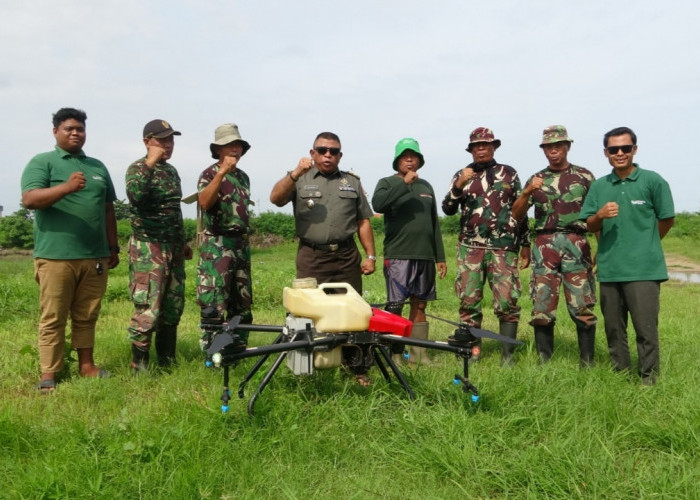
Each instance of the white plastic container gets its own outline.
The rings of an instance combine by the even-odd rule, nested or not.
[[[287,311],[296,316],[310,318],[314,320],[316,331],[324,333],[331,333],[367,330],[372,313],[370,305],[347,283],[324,283],[315,288],[294,288],[284,287],[283,292],[283,305]]]

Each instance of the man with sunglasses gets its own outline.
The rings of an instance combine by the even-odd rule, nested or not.
[[[659,351],[658,324],[660,283],[669,279],[660,241],[674,224],[675,212],[669,184],[657,172],[641,169],[633,160],[637,150],[637,136],[630,128],[620,127],[607,132],[604,137],[604,153],[613,169],[611,173],[593,183],[579,215],[591,232],[600,232],[597,256],[597,267],[601,305],[611,362],[615,371],[629,371],[631,366],[627,335],[628,316],[631,316],[635,330],[638,356],[638,371],[644,385],[655,385],[659,374]]]
[[[483,316],[482,311],[483,288],[487,280],[494,295],[493,302],[494,312],[498,318],[500,334],[515,340],[520,313],[520,308],[517,303],[521,293],[518,264],[520,251],[520,267],[525,268],[529,265],[530,257],[528,224],[526,216],[518,223],[511,216],[512,204],[520,194],[521,186],[517,172],[513,167],[499,163],[494,159],[495,151],[501,144],[491,129],[479,127],[471,132],[466,150],[472,155],[473,162],[456,172],[453,177],[450,190],[442,201],[442,209],[447,216],[461,211],[461,228],[458,243],[458,272],[455,284],[455,291],[460,301],[459,320],[470,326],[480,328]],[[514,344],[503,343],[501,359],[502,364],[511,364]],[[479,359],[475,351],[471,359]]]
[[[591,366],[594,361],[595,336],[597,319],[593,311],[596,301],[592,259],[585,222],[577,218],[594,177],[587,169],[569,163],[567,156],[573,142],[564,126],[554,125],[544,129],[541,147],[549,163],[547,167],[530,177],[523,191],[513,205],[512,213],[515,220],[522,220],[530,206],[535,206],[535,237],[532,253],[532,272],[530,288],[533,305],[531,324],[534,328],[536,347],[542,363],[551,359],[554,347],[554,330],[560,287],[563,283],[568,312],[576,327],[581,367]]]
[[[128,330],[132,345],[132,368],[135,374],[148,369],[152,337],[155,333],[156,352],[159,366],[168,367],[175,359],[177,329],[184,306],[185,259],[192,258],[192,251],[186,241],[180,204],[182,196],[180,178],[176,169],[168,162],[174,151],[174,136],[182,134],[173,129],[167,121],[157,119],[146,123],[143,132],[143,142],[147,150],[147,154],[129,166],[126,173],[126,190],[130,205],[130,218],[132,233],[129,242],[130,295],[135,309]]]
[[[358,293],[362,294],[362,276],[374,273],[376,260],[373,234],[369,218],[373,215],[358,176],[353,173],[339,170],[338,166],[342,156],[340,139],[335,133],[323,132],[316,137],[309,157],[300,158],[297,166],[276,183],[271,192],[270,201],[280,207],[292,201],[299,244],[296,262],[297,278],[314,277],[318,283],[337,282],[348,282]],[[367,256],[363,260],[353,238],[356,233]]]
[[[41,377],[37,387],[43,394],[53,391],[56,386],[56,375],[64,368],[65,331],[69,315],[71,319],[71,344],[78,354],[79,374],[85,377],[105,377],[110,374],[96,366],[93,359],[95,328],[107,284],[108,270],[119,264],[119,249],[117,245],[117,227],[113,203],[117,199],[110,175],[104,164],[98,160],[85,155],[83,149],[86,139],[86,112],[72,108],[62,108],[53,115],[53,133],[56,143],[54,150],[34,156],[24,169],[21,180],[22,202],[25,208],[35,210],[34,231],[34,262],[35,276],[40,292],[40,313],[38,342]]]

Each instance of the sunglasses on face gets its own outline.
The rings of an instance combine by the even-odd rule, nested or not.
[[[625,145],[621,146],[611,146],[606,148],[608,154],[612,155],[616,155],[620,150],[624,153],[627,154],[631,153],[634,148],[634,145]]]
[[[327,153],[329,153],[333,156],[337,156],[340,152],[340,148],[324,147],[318,147],[314,149],[317,153],[323,156]]]

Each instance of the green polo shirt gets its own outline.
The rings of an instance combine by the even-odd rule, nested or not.
[[[48,188],[66,182],[72,173],[78,171],[83,172],[86,182],[85,188],[69,194],[48,208],[35,210],[34,223],[34,256],[40,258],[65,260],[106,257],[110,255],[106,232],[105,204],[116,201],[116,195],[109,173],[103,163],[96,159],[87,157],[83,152],[72,154],[56,146],[54,151],[39,154],[30,160],[23,172],[21,180],[21,191],[25,192],[33,189]]]
[[[599,282],[658,281],[667,280],[668,276],[658,229],[658,221],[675,217],[674,206],[669,185],[660,175],[652,171],[640,169],[635,163],[635,169],[627,178],[621,179],[613,172],[593,183],[584,202],[579,218],[585,219],[593,215],[606,203],[612,201],[617,202],[620,214],[615,218],[604,219],[598,245],[597,264]]]

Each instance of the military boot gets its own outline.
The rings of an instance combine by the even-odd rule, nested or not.
[[[507,365],[513,365],[513,353],[517,344],[508,343],[502,342],[501,364],[502,366]],[[499,332],[502,336],[513,339],[516,339],[517,333],[517,323],[501,321],[499,325]]]
[[[163,367],[167,367],[173,364],[175,360],[176,352],[177,325],[162,325],[157,328],[155,339],[155,345],[158,363],[159,366]]]
[[[577,325],[577,333],[580,356],[580,367],[583,368],[592,367],[594,364],[595,338],[596,328],[596,324],[590,326],[582,325]]]
[[[429,365],[433,364],[427,353],[427,349],[423,347],[410,346],[409,362],[417,364]],[[416,339],[427,340],[429,332],[429,324],[426,322],[414,322],[412,330],[411,337]]]
[[[145,350],[132,343],[132,356],[131,367],[134,374],[137,374],[145,372],[148,370],[149,360],[150,355],[148,350]]]
[[[553,353],[554,345],[554,324],[547,325],[534,325],[535,344],[541,361],[542,363],[549,361]]]

